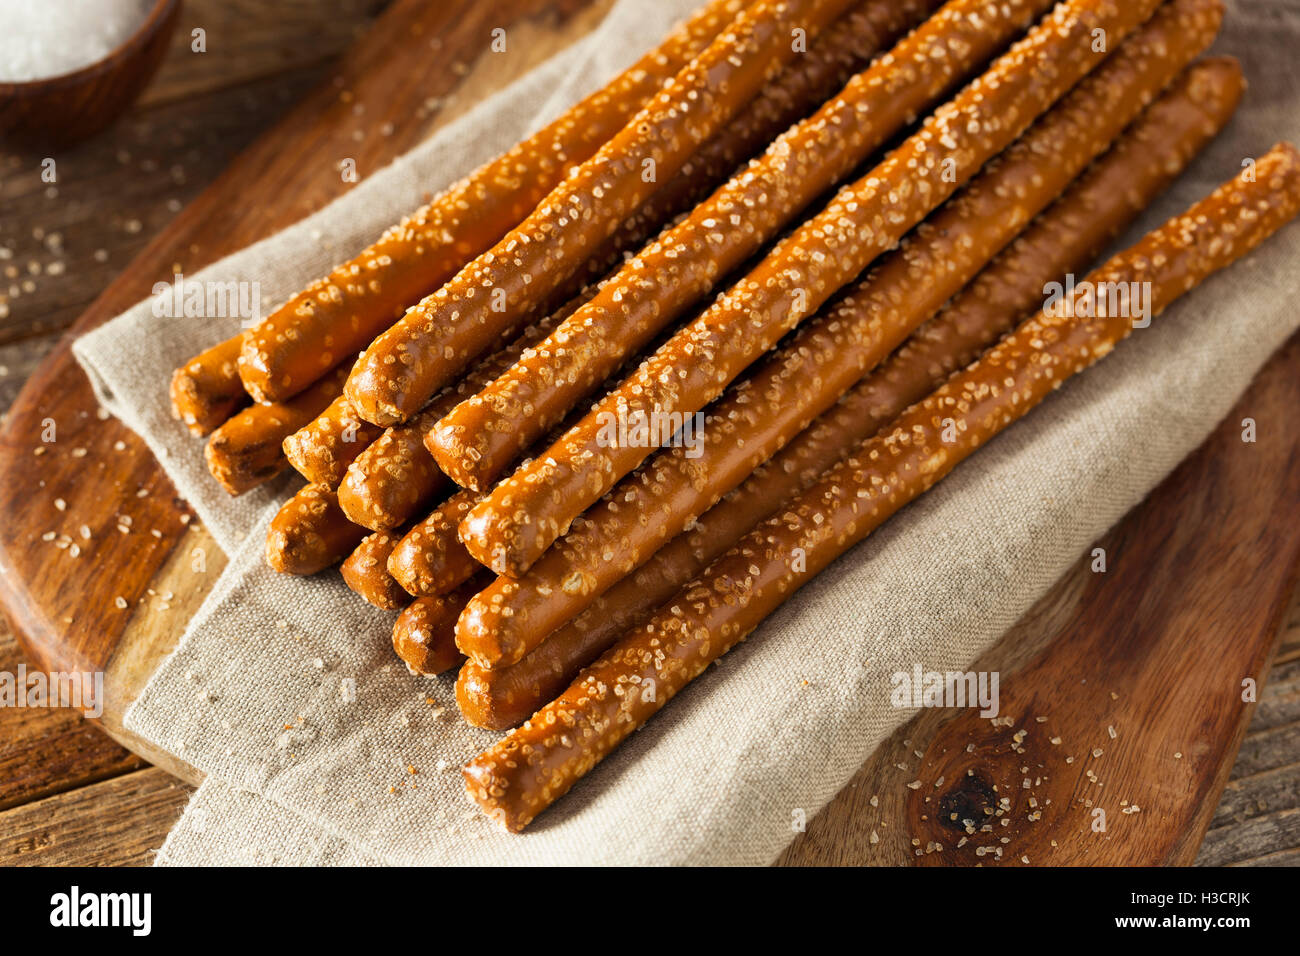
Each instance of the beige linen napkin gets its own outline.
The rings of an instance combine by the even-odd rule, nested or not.
[[[912,711],[890,706],[890,675],[896,671],[963,669],[1002,634],[1094,541],[1204,439],[1273,351],[1300,325],[1292,303],[1300,290],[1300,227],[1292,226],[1234,269],[1214,278],[1003,435],[795,596],[746,642],[695,683],[521,836],[506,835],[482,819],[464,798],[458,767],[496,736],[465,727],[455,711],[451,680],[410,677],[388,647],[391,615],[364,606],[330,573],[308,580],[277,578],[260,560],[265,513],[236,512],[209,494],[203,519],[225,529],[233,560],[177,648],[127,715],[128,727],[209,774],[159,856],[162,863],[474,864],[519,863],[767,863],[789,842],[798,810],[811,817]],[[1253,87],[1229,129],[1128,237],[1180,211],[1281,138],[1300,139],[1300,6],[1292,1],[1233,3],[1217,50],[1241,56]],[[426,189],[473,164],[464,151],[480,127],[497,148],[525,131],[519,101],[554,88],[551,109],[580,95],[576,81],[607,74],[661,32],[668,5],[622,1],[594,37],[465,119],[452,143],[440,135],[403,163],[423,164],[427,152],[455,158]],[[187,493],[207,495],[188,444],[138,367],[124,375],[122,339],[173,335],[137,309],[81,343],[78,352],[111,409],[170,455],[162,462]],[[383,174],[313,218],[317,224],[367,215],[371,201],[398,210]],[[311,244],[308,231],[299,226],[239,256],[238,270]],[[1281,435],[1291,422],[1260,420],[1259,441]],[[300,282],[321,269],[305,252],[286,260],[312,263],[295,272]],[[399,163],[392,188],[411,184]],[[178,356],[209,340],[193,334]],[[283,294],[299,283],[279,276]],[[373,230],[351,233],[357,246]]]

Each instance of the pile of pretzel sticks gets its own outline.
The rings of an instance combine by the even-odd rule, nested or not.
[[[346,583],[372,605],[398,611],[393,648],[414,672],[433,676],[459,666],[456,700],[471,725],[511,732],[464,768],[469,795],[506,828],[520,830],[821,569],[1134,330],[1135,315],[1095,291],[1145,286],[1151,315],[1249,251],[1300,212],[1300,153],[1285,143],[1254,159],[1213,194],[1090,272],[1068,301],[1044,305],[1044,287],[1085,269],[1228,123],[1245,86],[1236,60],[1203,57],[1222,21],[1221,0],[713,0],[647,56],[541,131],[453,186],[250,330],[189,361],[173,378],[175,411],[206,444],[212,475],[236,495],[292,466],[309,481],[272,520],[266,560],[284,574],[314,574],[340,562]],[[693,443],[649,424],[703,422]]]

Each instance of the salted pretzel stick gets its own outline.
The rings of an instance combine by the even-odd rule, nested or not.
[[[951,84],[989,58],[1049,4],[1041,0],[1004,5],[973,25],[970,3],[952,4],[887,58],[889,69],[879,68],[849,85],[859,94],[833,111],[828,108],[798,129],[804,138],[827,154],[820,165],[805,165],[801,188],[792,189],[788,156],[803,156],[808,150],[787,145],[769,151],[766,180],[755,173],[753,165],[692,215],[686,233],[679,227],[655,244],[664,262],[678,270],[678,247],[688,245],[687,234],[699,247],[696,280],[705,289],[787,219],[787,213],[822,191]],[[472,496],[461,493],[417,525],[395,550],[389,568],[405,588],[418,595],[439,594],[465,580],[478,566],[455,537],[447,515],[463,515]],[[644,298],[648,289],[670,288],[682,293],[686,282],[666,281],[663,271],[647,276],[645,254],[635,259],[637,280],[627,280],[627,267],[603,287],[597,299],[626,308],[633,295]],[[475,471],[478,456],[493,454],[485,444],[442,455],[460,482],[474,487],[477,478],[497,473],[498,467],[485,461],[486,471]],[[524,354],[533,367],[547,368],[554,357],[554,386],[572,373],[570,359],[580,353],[554,344],[546,355],[532,350]],[[887,19],[875,29],[884,37],[896,35],[902,22],[918,19],[921,10],[889,7]],[[660,303],[642,303],[643,339],[672,316]],[[711,223],[734,216],[743,210],[747,227],[722,240]],[[587,306],[562,324],[570,330],[601,326]],[[527,444],[511,440],[507,450],[498,442],[496,452],[504,462]],[[868,3],[858,13],[881,18],[880,4]],[[684,296],[673,309],[685,310],[692,297]],[[434,436],[428,435],[425,445],[437,452]],[[483,393],[475,404],[497,401]],[[767,222],[768,231],[755,233],[759,222]],[[521,424],[521,434],[530,439],[534,434]],[[600,367],[603,376],[612,362]],[[725,257],[719,250],[729,242]]]
[[[374,531],[396,528],[422,507],[431,503],[450,483],[424,448],[423,435],[436,420],[439,405],[436,399],[434,406],[404,424],[388,428],[350,464],[338,488],[340,505],[351,521]]]
[[[657,48],[538,133],[456,183],[352,259],[290,300],[254,332],[238,334],[186,363],[173,379],[173,403],[178,415],[199,435],[216,427],[237,407],[246,388],[264,401],[282,399],[306,387],[339,361],[361,348],[399,316],[404,308],[429,292],[512,228],[554,187],[572,162],[587,158],[614,133],[675,73],[716,36],[744,6],[744,0],[713,0],[677,29]],[[247,341],[248,355],[238,364]]]
[[[754,0],[708,48],[688,64],[654,99],[592,157],[561,182],[524,221],[376,339],[358,359],[344,391],[362,416],[376,424],[390,425],[408,418],[488,347],[492,340],[584,261],[617,224],[654,192],[657,181],[672,178],[706,139],[728,122],[796,54],[791,32],[797,28],[813,36],[845,11],[851,0]]]
[[[348,521],[339,508],[333,491],[326,486],[309,484],[305,486],[284,505],[271,521],[265,551],[267,563],[277,572],[295,575],[311,575],[336,563],[355,549],[365,535],[365,530]]]
[[[403,612],[394,625],[393,636],[394,650],[411,672],[425,676],[434,676],[455,668],[464,660],[455,645],[454,636],[455,621],[474,592],[488,578],[484,577],[474,579],[447,595],[416,598]]]
[[[227,420],[236,409],[248,402],[248,397],[238,377],[236,366],[241,340],[239,335],[202,352],[173,373],[170,392],[174,414],[197,436],[206,435]]]
[[[344,442],[346,424],[351,424],[352,410],[345,396],[337,401],[348,409],[347,422],[332,419],[330,408],[304,429],[316,460],[342,461],[344,471],[337,481],[340,505],[353,522],[376,531],[397,527],[428,506],[450,483],[425,446],[425,435],[447,411],[492,380],[520,356],[524,349],[536,342],[595,293],[595,284],[577,290],[577,294],[554,312],[544,307],[534,311],[545,316],[478,364],[465,377],[436,396],[426,408],[406,422],[383,429],[365,422],[366,443],[353,453]],[[643,210],[623,225],[620,235],[602,249],[595,260],[584,265],[581,277],[599,278],[620,259],[624,243],[639,236]],[[565,298],[577,281],[567,281],[552,298]],[[309,480],[325,480],[308,475],[299,468]]]
[[[1234,110],[1244,86],[1239,65],[1232,58],[1211,58],[1189,68],[1166,94],[1156,101],[1107,153],[937,315],[922,326],[889,359],[694,523],[514,665],[487,670],[467,660],[455,685],[459,708],[469,724],[499,731],[518,724],[560,694],[581,669],[610,647],[624,631],[637,625],[750,530],[815,481],[823,471],[970,362],[1040,302],[1045,284],[1082,270],[1160,193],[1222,128]]]
[[[477,663],[488,668],[513,663],[582,610],[737,485],[885,357],[973,276],[1106,147],[1193,55],[1212,41],[1221,13],[1217,0],[1175,0],[1054,108],[871,273],[850,295],[809,323],[713,407],[701,430],[702,447],[665,449],[617,485],[523,575],[501,578],[472,601],[458,627],[459,646]],[[473,522],[486,502],[471,512],[460,532]]]
[[[755,530],[678,593],[672,601],[593,664],[564,694],[464,768],[467,790],[489,816],[512,831],[521,830],[714,661],[754,630],[765,617],[834,559],[848,550],[1075,374],[1109,353],[1133,328],[1129,316],[1078,317],[1070,307],[1035,313],[989,352],[898,418],[890,430],[873,438],[792,503]],[[1090,288],[1108,289],[1112,283],[1150,283],[1153,315],[1212,273],[1234,262],[1300,212],[1300,152],[1283,144],[1259,159],[1253,184],[1236,178],[1089,275]],[[797,550],[805,560],[792,571],[791,556]],[[1085,286],[1071,304],[1084,301]]]
[[[279,400],[303,389],[335,365],[355,354],[397,319],[405,308],[435,289],[518,224],[565,176],[570,166],[591,156],[700,51],[706,48],[745,6],[744,0],[713,0],[641,59],[537,133],[454,184],[408,218],[386,231],[376,242],[298,294],[243,337],[238,372],[249,392],[259,400]]]
[[[252,405],[230,418],[210,435],[205,450],[206,462],[214,478],[232,495],[239,495],[265,482],[283,470],[287,463],[282,443],[291,434],[307,425],[341,394],[347,370],[341,369],[285,402]]]
[[[595,292],[581,289],[586,278],[599,278],[622,259],[623,251],[656,225],[666,213],[660,208],[648,209],[649,203],[621,225],[619,230],[577,274],[559,286],[547,302],[528,317],[547,315],[554,300],[568,299],[571,292],[578,296],[562,308],[559,316],[544,319],[537,327],[528,327],[520,338],[483,361],[474,371],[433,399],[427,408],[404,424],[385,429],[360,419],[345,396],[338,397],[315,419],[286,439],[283,448],[289,461],[310,482],[327,484],[339,491],[340,504],[353,522],[376,531],[401,525],[448,483],[423,444],[425,432],[449,409],[489,381],[519,355],[526,344],[533,343]],[[686,183],[686,196],[691,195],[692,183],[689,176],[675,181]],[[349,477],[346,487],[339,487],[345,476]]]
[[[392,549],[400,539],[401,531],[376,531],[366,536],[343,562],[339,570],[347,586],[369,603],[382,609],[395,610],[408,606],[412,597],[387,573],[387,561]]]
[[[310,482],[325,484],[332,488],[337,487],[349,465],[382,434],[383,430],[360,419],[344,397],[339,395],[318,417],[283,440],[283,450],[289,463]]]
[[[469,489],[462,489],[435,508],[426,518],[416,523],[395,547],[388,561],[387,570],[403,588],[413,595],[433,596],[445,593],[471,577],[482,568],[464,549],[457,536],[457,527],[471,508],[483,498],[482,494]]]
[[[462,488],[431,511],[428,516],[415,524],[391,552],[388,564],[389,572],[407,592],[420,596],[435,596],[449,592],[484,568],[468,553],[459,537],[459,526],[470,510],[486,497],[484,493]]]
[[[483,568],[465,549],[458,536],[458,526],[470,509],[483,498],[483,493],[463,488],[434,508],[428,516],[415,523],[393,550],[388,561],[388,571],[408,593],[417,596],[438,596],[456,588]],[[544,335],[581,303],[576,299],[569,306],[527,331],[512,347],[485,361],[456,388],[449,401],[435,400],[428,410],[405,425],[390,427],[389,432],[408,436],[407,441],[416,442],[425,437],[433,421],[466,395],[480,387],[516,359],[523,349]],[[385,477],[380,484],[393,487],[389,497],[396,498],[407,485]],[[410,456],[433,462],[422,441],[419,450],[411,449]],[[392,508],[388,512],[406,514],[416,510]],[[341,490],[340,497],[347,511],[347,504]]]
[[[651,453],[650,442],[611,442],[609,432],[639,416],[691,415],[717,396],[743,369],[901,238],[1105,57],[1095,47],[1095,30],[1117,44],[1153,13],[1158,0],[1069,0],[1058,7],[861,180],[842,188],[821,213],[806,221],[696,319],[685,326],[543,454],[497,485],[460,527],[462,540],[472,555],[496,572],[517,576],[527,570],[578,516]],[[489,660],[495,653],[489,641],[481,653]]]
[[[527,449],[627,360],[769,241],[814,199],[839,182],[875,150],[1018,36],[1054,0],[1024,0],[992,5],[980,0],[957,0],[946,5],[805,120],[783,133],[760,157],[743,167],[705,202],[626,263],[598,295],[488,387],[451,411],[428,437],[429,448],[445,473],[462,486],[485,491]]]

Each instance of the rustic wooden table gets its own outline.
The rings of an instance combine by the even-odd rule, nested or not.
[[[62,333],[157,230],[217,175],[231,158],[308,89],[328,78],[333,60],[385,5],[387,0],[285,0],[269,5],[250,0],[188,0],[172,51],[157,79],[125,119],[99,139],[59,156],[60,182],[54,187],[41,182],[39,155],[0,155],[0,412],[6,410],[26,378]],[[191,788],[119,747],[73,711],[0,709],[0,862],[7,864],[147,865],[187,799]],[[1200,864],[1297,863],[1300,851],[1300,602],[1292,602],[1274,669],[1199,857]],[[610,0],[573,0],[561,3],[509,4],[532,16],[596,18]],[[0,621],[0,671],[14,673],[23,658],[12,635]],[[191,30],[200,27],[206,31],[209,53],[195,57],[189,50]],[[431,111],[459,112],[465,103],[440,101],[428,104]],[[469,7],[475,0],[449,0]]]

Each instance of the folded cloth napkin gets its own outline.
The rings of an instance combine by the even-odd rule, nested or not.
[[[769,863],[789,841],[800,813],[809,817],[832,797],[885,737],[914,712],[891,705],[891,675],[900,670],[965,670],[1100,536],[1206,437],[1271,353],[1300,325],[1291,303],[1300,292],[1300,229],[1292,226],[1233,269],[1212,279],[1054,396],[817,578],[520,836],[506,834],[484,820],[465,798],[458,768],[497,736],[467,727],[455,711],[451,679],[411,677],[390,650],[391,615],[363,605],[332,573],[301,580],[276,576],[261,561],[262,534],[280,487],[233,504],[212,489],[194,442],[166,412],[165,381],[178,361],[232,331],[156,319],[145,303],[77,343],[76,351],[106,406],[142,434],[232,559],[182,639],[127,715],[127,727],[208,774],[159,855],[159,863],[406,864],[565,863],[617,864]],[[594,33],[320,213],[196,276],[257,277],[283,298],[439,186],[523,135],[627,62],[695,2],[684,0],[649,5],[622,0]],[[1300,41],[1300,6],[1293,0],[1244,0],[1233,5],[1216,51],[1240,55],[1253,86],[1230,127],[1129,235],[1128,241],[1201,197],[1279,139],[1300,139],[1300,67],[1292,52]],[[1291,423],[1258,422],[1262,441]],[[324,250],[312,236],[317,230],[338,240]]]

